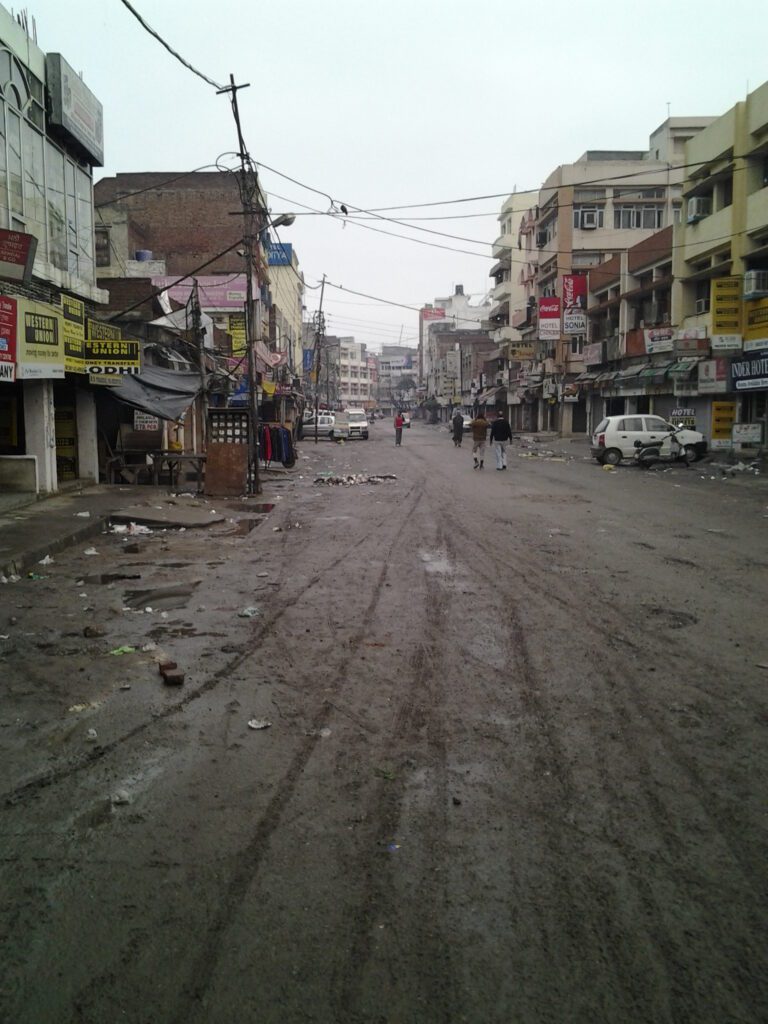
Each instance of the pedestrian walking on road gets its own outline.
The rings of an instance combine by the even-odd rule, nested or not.
[[[471,425],[473,440],[473,445],[474,469],[484,469],[484,458],[486,443],[486,437],[489,424],[483,413],[479,412],[477,416],[472,420]]]
[[[404,422],[404,418],[401,412],[398,412],[395,417],[394,421],[395,433],[395,445],[401,447]]]
[[[507,470],[506,449],[507,445],[512,438],[512,433],[511,428],[502,411],[498,409],[496,420],[492,423],[491,428],[490,435],[496,458],[496,471]]]
[[[457,409],[454,414],[452,421],[453,440],[455,447],[461,447],[463,436],[463,424],[464,418],[460,409]]]

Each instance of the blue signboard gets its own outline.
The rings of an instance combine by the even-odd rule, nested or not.
[[[268,263],[269,266],[290,266],[292,262],[292,243],[269,242],[267,247]]]
[[[309,373],[313,370],[314,364],[314,349],[303,349],[303,369],[305,373]]]

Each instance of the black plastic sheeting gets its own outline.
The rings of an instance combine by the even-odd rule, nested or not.
[[[201,380],[199,374],[174,371],[156,366],[145,366],[139,376],[123,376],[121,386],[110,389],[110,395],[128,405],[164,419],[173,421],[181,418],[201,390]]]

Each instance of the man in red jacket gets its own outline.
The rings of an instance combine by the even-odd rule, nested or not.
[[[395,445],[400,446],[402,442],[402,435],[404,423],[404,418],[401,412],[397,412],[394,422],[395,430]]]

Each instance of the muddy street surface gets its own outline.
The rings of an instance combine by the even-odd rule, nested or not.
[[[625,1022],[738,1024],[768,1020],[766,932],[766,816],[768,486],[763,478],[713,480],[706,465],[664,471],[600,470],[581,445],[559,444],[554,458],[536,456],[543,446],[512,444],[507,472],[473,471],[469,440],[457,451],[446,428],[415,423],[398,449],[386,420],[367,442],[302,444],[297,470],[268,478],[260,499],[195,502],[225,518],[203,529],[104,534],[62,552],[30,578],[0,587],[2,796],[1,1019],[16,1024],[231,1024],[235,1022],[394,1024]],[[158,670],[161,659],[176,661],[185,684],[166,687]],[[397,478],[336,485],[320,474]]]

